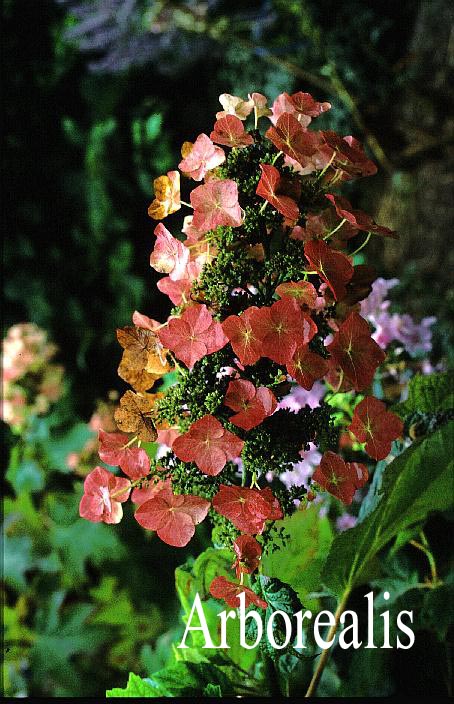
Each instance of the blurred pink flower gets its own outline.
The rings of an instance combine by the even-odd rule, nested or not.
[[[13,326],[8,330],[6,337],[3,341],[3,358],[2,363],[4,380],[11,381],[19,378],[35,366],[42,364],[48,360],[55,354],[56,348],[54,345],[47,342],[47,334],[36,325],[32,323],[21,323]]]
[[[400,315],[396,313],[391,315],[385,311],[378,316],[375,321],[376,329],[372,336],[379,346],[384,349],[393,341],[400,342],[410,355],[415,355],[422,352],[429,352],[432,347],[432,335],[431,326],[437,321],[434,316],[423,318],[420,323],[416,323],[410,315],[406,314]]]
[[[293,486],[304,486],[307,490],[309,487],[309,480],[314,470],[319,464],[322,456],[313,443],[310,443],[310,449],[307,451],[301,451],[300,455],[302,459],[297,463],[293,465],[293,469],[282,473],[279,478],[288,489]]]
[[[319,406],[321,400],[324,396],[326,392],[326,387],[321,382],[316,381],[310,391],[308,391],[297,385],[293,387],[289,394],[282,398],[277,407],[287,409],[294,411],[298,411],[306,405],[307,405],[311,408],[315,408]]]
[[[46,332],[33,323],[21,323],[13,326],[8,330],[2,344],[3,402],[0,417],[11,426],[19,428],[25,424],[31,415],[41,415],[47,412],[51,403],[59,399],[63,391],[63,367],[49,363],[57,350],[56,346],[48,342]]]
[[[381,278],[377,278],[372,285],[372,291],[366,299],[361,302],[361,315],[364,317],[369,319],[373,322],[383,311],[387,310],[390,304],[390,300],[387,300],[388,291],[399,283],[399,279],[393,278],[388,280]]]
[[[354,527],[357,522],[357,518],[347,513],[345,513],[338,517],[336,521],[336,528],[339,532],[343,532]]]
[[[436,317],[424,317],[420,323],[416,323],[409,314],[387,313],[391,302],[387,297],[388,291],[399,283],[398,278],[388,279],[378,278],[373,284],[371,293],[361,304],[361,315],[366,318],[374,325],[376,329],[372,337],[382,349],[386,349],[393,341],[399,342],[411,356],[424,352],[429,352],[432,348],[432,334],[431,327],[436,321]]]

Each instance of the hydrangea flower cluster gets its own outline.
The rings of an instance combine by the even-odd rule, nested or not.
[[[382,370],[382,383],[395,379],[396,388],[390,400],[403,401],[406,397],[408,381],[414,372],[431,373],[434,369],[425,355],[432,350],[432,327],[437,319],[432,316],[423,318],[419,324],[410,315],[397,312],[390,314],[391,301],[388,297],[388,292],[400,283],[398,278],[386,279],[380,277],[373,282],[371,292],[361,303],[360,315],[373,325],[372,337],[385,352],[393,345],[395,353],[405,351],[414,361],[411,367],[407,364],[397,365],[392,363],[392,355],[388,356],[386,366]],[[320,464],[321,454],[312,446],[308,451],[301,451],[301,460],[293,466],[292,470],[282,473],[279,478],[288,487],[305,485],[309,489],[310,479],[315,469]],[[279,402],[279,407],[287,407],[296,412],[307,404],[312,408],[318,407],[329,391],[328,386],[317,380],[309,391],[297,385],[293,386],[289,394]],[[391,390],[387,383],[384,390],[385,396]],[[342,439],[344,443],[350,436],[344,434]],[[268,476],[270,482],[273,476]]]
[[[80,512],[88,520],[115,523],[121,519],[123,502],[131,495],[137,521],[172,546],[185,546],[207,515],[213,524],[213,544],[231,547],[237,558],[232,568],[239,583],[216,577],[211,593],[235,605],[245,577],[259,569],[262,552],[276,548],[277,520],[304,506],[324,489],[348,505],[368,478],[367,464],[346,461],[339,455],[339,429],[333,423],[331,407],[321,401],[323,387],[362,394],[349,429],[374,461],[386,457],[403,424],[369,393],[375,372],[386,356],[360,312],[360,302],[370,294],[375,276],[370,267],[354,264],[354,256],[372,236],[395,237],[395,233],[375,221],[336,192],[344,182],[376,173],[376,167],[355,138],[313,128],[313,121],[332,106],[302,92],[280,95],[269,108],[266,96],[254,92],[245,100],[224,93],[212,131],[183,144],[179,167],[154,181],[155,197],[149,208],[150,217],[158,221],[186,207],[192,212],[184,218],[183,239],[174,236],[160,221],[155,228],[156,241],[149,260],[152,267],[164,275],[157,286],[175,305],[167,321],[161,323],[135,311],[132,325],[116,331],[123,353],[118,375],[133,388],[124,393],[114,416],[120,433],[99,432],[99,456],[104,463],[120,467],[126,477],[118,477],[99,466],[87,477]],[[310,486],[281,482],[308,451],[320,459]],[[294,387],[316,396],[316,402],[293,405],[287,401]],[[156,440],[169,450],[152,461],[142,445]],[[252,588],[247,590],[246,601],[262,606]],[[172,371],[176,382],[162,384],[160,380]],[[192,187],[185,201],[180,188]]]
[[[2,420],[15,429],[19,431],[23,428],[31,416],[44,414],[49,410],[50,404],[57,401],[63,392],[63,367],[51,362],[57,351],[56,346],[48,341],[46,332],[33,323],[20,323],[9,328],[2,344],[3,399],[0,416]]]

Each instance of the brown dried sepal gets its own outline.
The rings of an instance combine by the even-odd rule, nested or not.
[[[134,433],[141,440],[145,442],[154,442],[157,438],[157,432],[153,418],[156,394],[139,395],[128,389],[120,400],[120,404],[115,411],[114,418],[119,430],[126,433]]]
[[[124,350],[123,356],[118,369],[119,376],[137,391],[146,391],[151,388],[156,381],[170,371],[170,366],[166,359],[166,353],[154,331],[127,325],[126,327],[117,329],[117,338]]]

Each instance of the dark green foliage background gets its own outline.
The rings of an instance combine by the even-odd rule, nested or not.
[[[154,225],[147,216],[154,178],[178,163],[180,144],[210,130],[221,92],[244,95],[257,89],[273,98],[281,91],[305,90],[334,105],[322,124],[365,140],[372,135],[383,149],[379,175],[352,192],[358,204],[401,232],[401,241],[375,244],[371,254],[380,275],[401,277],[397,297],[401,308],[417,315],[438,315],[433,358],[453,361],[452,318],[454,293],[449,276],[452,201],[446,201],[446,172],[452,160],[452,135],[446,125],[448,106],[443,49],[450,11],[444,0],[400,1],[277,0],[251,3],[226,2],[211,3],[208,27],[200,34],[179,28],[173,41],[187,42],[192,49],[191,61],[172,61],[168,51],[157,63],[131,64],[126,71],[99,74],[87,67],[101,52],[83,53],[63,36],[74,22],[67,6],[52,0],[3,0],[3,129],[4,291],[3,330],[16,322],[32,321],[46,329],[59,348],[59,359],[67,370],[68,397],[56,409],[53,420],[23,441],[32,450],[26,487],[7,483],[8,508],[19,520],[11,538],[12,572],[7,574],[6,594],[12,628],[30,660],[8,696],[26,689],[30,695],[102,695],[106,687],[125,685],[126,677],[121,658],[105,659],[120,640],[131,658],[126,667],[140,674],[158,670],[165,662],[177,616],[173,568],[208,545],[209,538],[202,529],[186,551],[174,551],[157,540],[148,540],[129,515],[114,532],[102,525],[87,533],[84,558],[71,565],[71,547],[78,539],[77,504],[80,487],[42,448],[43,439],[65,439],[77,422],[87,421],[98,398],[105,398],[108,389],[125,389],[116,372],[120,356],[114,328],[129,323],[134,308],[162,320],[171,308],[155,286],[158,276],[148,265]],[[427,630],[430,646],[374,665],[373,671],[381,674],[381,684],[352,681],[336,691],[337,673],[331,670],[332,691],[353,695],[446,691],[438,673],[445,655],[439,637]],[[428,535],[443,564],[450,562],[441,538],[449,525],[440,515],[428,525]],[[109,585],[114,584],[121,615],[103,617],[103,598],[109,598]],[[422,565],[407,555],[402,563],[389,565],[390,574],[407,576]],[[66,639],[68,668],[57,659],[63,633]],[[358,652],[352,660],[356,674],[370,667]],[[139,614],[152,629],[145,637],[131,614]],[[18,596],[27,602],[26,629],[19,617]],[[169,218],[169,228],[177,232],[183,219],[180,212]],[[348,655],[337,666],[348,681],[350,661]],[[7,450],[16,442],[4,427]],[[153,0],[141,0],[140,8],[153,8]],[[184,3],[167,2],[171,9]],[[414,675],[424,671],[427,680]]]

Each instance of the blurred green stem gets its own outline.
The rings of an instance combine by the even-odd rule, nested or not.
[[[411,540],[410,544],[421,551],[425,554],[428,560],[430,568],[431,576],[431,586],[435,587],[439,585],[440,583],[438,576],[437,568],[435,558],[430,548],[430,546],[425,535],[422,530],[419,535],[420,537],[421,543],[415,540]]]

